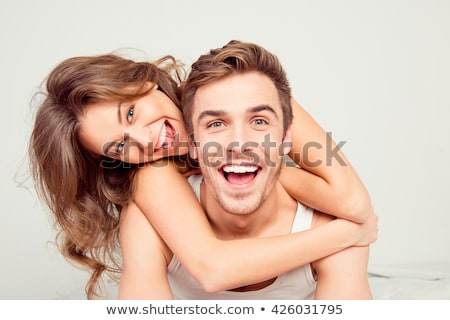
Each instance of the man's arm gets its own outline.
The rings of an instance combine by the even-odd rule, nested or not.
[[[367,272],[369,255],[369,246],[361,247],[350,247],[332,255],[313,262],[312,265],[317,274],[317,286],[315,299],[348,300],[365,299],[372,299],[372,295],[370,289]],[[314,225],[318,225],[330,220],[330,217],[315,211],[314,216]]]
[[[312,264],[316,270],[318,278],[315,299],[349,300],[366,299],[372,299],[367,272],[367,264],[369,253],[369,246],[364,247],[351,247],[314,263]]]
[[[118,299],[174,299],[169,286],[167,275],[167,266],[171,258],[170,250],[168,249],[145,216],[133,201],[122,212],[122,218],[120,226],[120,242],[123,260],[123,270],[120,283]]]

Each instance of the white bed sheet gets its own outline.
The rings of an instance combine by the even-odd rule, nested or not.
[[[436,262],[434,263],[422,263],[403,265],[374,265],[369,268],[369,281],[374,299],[381,300],[409,300],[413,299],[418,300],[450,300],[450,262]]]
[[[373,265],[369,267],[369,281],[374,300],[450,300],[450,262],[437,262],[435,263],[423,263],[403,265]],[[77,289],[67,294],[59,294],[54,299],[85,299],[84,288],[84,284],[80,283]],[[116,299],[118,288],[116,284],[106,280],[106,288],[107,294],[106,299]]]

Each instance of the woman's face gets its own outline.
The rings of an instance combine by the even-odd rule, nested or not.
[[[79,132],[79,138],[82,145],[89,150],[97,154],[120,160],[127,163],[137,164],[154,161],[168,156],[186,154],[188,150],[188,137],[181,112],[167,96],[155,86],[146,96],[133,101],[121,102],[102,102],[89,105],[80,120],[81,126]]]

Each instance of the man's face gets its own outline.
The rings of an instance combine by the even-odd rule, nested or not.
[[[288,152],[288,140],[283,140],[283,116],[278,94],[275,85],[268,77],[260,73],[251,72],[229,76],[201,87],[197,90],[193,107],[193,127],[196,146],[194,152],[199,162],[204,179],[207,192],[211,193],[223,209],[232,214],[249,214],[258,209],[266,199],[277,182],[282,162],[282,156]],[[289,129],[285,137],[290,139]]]

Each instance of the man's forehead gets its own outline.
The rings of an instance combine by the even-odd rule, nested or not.
[[[193,109],[193,113],[200,113],[206,110],[235,110],[253,112],[255,107],[260,106],[268,106],[277,111],[281,112],[281,107],[278,92],[274,84],[270,78],[261,73],[251,72],[252,73],[235,74],[214,81],[198,88],[194,98]]]

